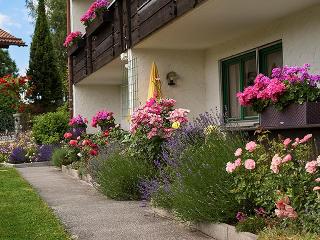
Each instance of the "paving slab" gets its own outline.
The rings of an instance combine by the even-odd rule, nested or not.
[[[87,183],[72,178],[62,174],[58,169],[50,166],[45,166],[41,167],[20,168],[18,170],[27,181],[37,190],[40,195],[54,211],[56,215],[60,218],[74,239],[85,240],[186,240],[192,240],[213,239],[197,231],[192,231],[183,225],[168,219],[154,215],[149,207],[141,207],[140,202],[126,201],[115,201],[107,198]]]

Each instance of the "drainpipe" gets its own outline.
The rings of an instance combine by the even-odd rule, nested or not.
[[[67,104],[69,105],[70,117],[73,117],[73,90],[72,71],[72,58],[70,57],[68,57],[68,86],[69,94],[68,99],[69,103]],[[67,36],[71,31],[71,5],[70,1],[72,0],[66,0],[67,2]]]

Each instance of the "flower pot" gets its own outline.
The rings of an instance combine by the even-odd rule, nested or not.
[[[320,102],[305,102],[302,104],[291,104],[282,111],[277,110],[276,108],[272,106],[268,107],[265,111],[261,113],[260,119],[260,123],[261,127],[268,128],[290,128],[301,127],[313,124],[320,124]]]
[[[68,49],[68,56],[72,56],[77,54],[75,53],[77,53],[82,49],[85,47],[85,40],[83,39],[80,40],[71,45]]]
[[[87,36],[89,36],[93,34],[99,30],[100,28],[108,23],[112,22],[113,18],[112,13],[111,11],[107,11],[100,14],[98,14],[94,20],[86,27],[86,32]]]

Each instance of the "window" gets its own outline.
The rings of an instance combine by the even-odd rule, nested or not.
[[[253,85],[255,77],[256,77],[258,72],[270,76],[273,68],[283,66],[282,55],[282,44],[278,43],[271,46],[259,48],[240,55],[236,57],[230,58],[221,62],[222,70],[223,96],[223,100],[225,116],[228,120],[254,120],[258,118],[258,114],[249,107],[241,107],[236,97],[236,93],[241,91],[248,86]]]

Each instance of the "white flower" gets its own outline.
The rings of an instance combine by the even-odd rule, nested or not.
[[[80,153],[77,154],[78,157],[82,157],[82,154]]]

